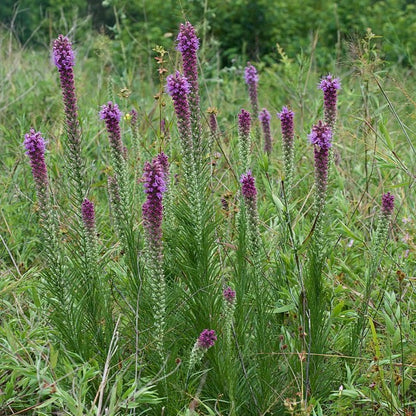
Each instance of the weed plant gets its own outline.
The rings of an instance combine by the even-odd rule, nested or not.
[[[153,73],[140,77],[130,67],[119,73],[112,70],[110,41],[97,56],[89,56],[87,45],[72,45],[69,38],[61,35],[53,43],[55,70],[48,66],[48,55],[24,49],[2,33],[0,120],[3,147],[0,306],[0,415],[127,415],[284,415],[410,415],[415,412],[414,346],[415,200],[412,196],[416,157],[410,123],[415,110],[410,77],[400,78],[405,70],[393,67],[385,73],[370,31],[357,46],[350,66],[334,67],[334,75],[319,74],[312,57],[298,56],[294,62],[279,46],[281,61],[266,67],[260,62],[221,70],[207,69],[198,57],[199,39],[194,27],[188,21],[179,28],[176,51],[154,48],[159,85],[153,85]]]

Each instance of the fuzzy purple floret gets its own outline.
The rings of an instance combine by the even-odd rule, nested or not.
[[[330,74],[321,79],[319,84],[318,87],[320,89],[325,93],[327,94],[331,94],[336,96],[336,91],[340,89],[341,87],[340,79],[339,78],[335,78]]]
[[[74,64],[74,55],[71,44],[68,38],[61,35],[53,42],[53,53],[55,65],[57,66],[59,73],[65,112],[66,118],[66,125],[70,147],[70,155],[74,168],[81,170],[80,150],[81,136],[77,111],[78,111],[77,100],[75,93],[75,85],[73,68]]]
[[[309,139],[312,144],[317,145],[321,148],[329,149],[332,145],[331,141],[332,139],[332,132],[330,127],[326,124],[321,121],[319,121],[317,125],[314,125],[311,132],[308,136]]]
[[[143,177],[144,181],[144,191],[148,197],[142,207],[142,210],[144,226],[147,232],[149,242],[153,245],[161,245],[161,228],[163,216],[163,207],[162,200],[163,194],[166,190],[165,175],[162,167],[157,158],[156,158],[150,163],[146,161],[144,168],[144,173]]]
[[[131,120],[130,122],[132,126],[136,126],[138,121],[138,115],[137,111],[133,108],[130,112]]]
[[[82,219],[85,226],[88,231],[93,231],[95,228],[95,211],[93,202],[92,202],[86,198],[85,198],[81,206]]]
[[[282,136],[284,141],[289,142],[293,141],[294,133],[294,112],[290,110],[285,106],[284,105],[281,112],[276,114],[277,115],[281,121],[281,128]]]
[[[389,192],[387,193],[382,195],[382,213],[385,215],[391,215],[393,211],[394,207],[394,201],[395,197]]]
[[[48,183],[47,169],[44,156],[46,146],[45,145],[45,141],[40,132],[37,132],[32,128],[29,133],[25,135],[24,144],[26,150],[26,155],[28,155],[32,169],[32,174],[34,178],[35,182],[37,188],[47,189]]]
[[[261,123],[265,123],[270,122],[271,118],[271,116],[267,109],[265,108],[263,108],[259,115],[259,119]]]
[[[184,146],[192,146],[192,136],[190,112],[188,97],[190,90],[190,86],[186,78],[177,71],[176,73],[168,76],[167,79],[166,91],[172,98],[177,119],[178,129]],[[191,149],[182,149],[188,151]]]
[[[176,49],[182,53],[195,53],[199,48],[199,40],[197,36],[194,28],[189,21],[184,24],[181,24],[179,33],[177,39],[178,44]]]
[[[257,194],[257,190],[255,184],[255,179],[252,175],[251,171],[249,171],[245,174],[242,174],[240,180],[241,185],[242,183],[242,194],[244,198],[249,199],[255,199]]]
[[[325,122],[333,129],[335,125],[336,120],[337,108],[337,92],[341,87],[340,80],[337,78],[335,78],[331,75],[327,75],[326,77],[322,78],[318,86],[318,88],[322,90],[324,94],[324,110]]]
[[[74,51],[73,53],[72,45],[68,38],[60,34],[57,39],[53,43],[53,54],[54,62],[57,67],[59,71],[66,71],[71,70],[75,63]]]
[[[187,96],[190,92],[191,87],[186,77],[182,75],[179,71],[175,71],[177,72],[168,76],[166,80],[167,81],[166,90],[167,92],[174,100],[180,97]]]
[[[167,177],[169,174],[169,164],[168,157],[164,152],[160,152],[162,153],[159,153],[156,159],[159,164],[162,168],[164,175],[165,183],[167,179]]]
[[[236,292],[230,287],[226,287],[223,291],[223,296],[224,298],[227,302],[232,303],[234,302],[236,296]]]
[[[244,73],[245,82],[249,85],[255,85],[258,83],[259,79],[257,71],[255,67],[249,63],[247,63],[247,65],[245,69],[245,75]]]
[[[251,123],[251,117],[249,112],[244,109],[242,109],[238,115],[238,119],[239,133],[240,135],[245,137],[249,135],[250,131]]]
[[[217,337],[215,331],[215,330],[204,329],[201,333],[198,339],[197,344],[198,342],[198,347],[203,349],[207,349],[211,347],[216,343]]]
[[[105,105],[103,105],[101,110],[99,114],[101,119],[105,121],[106,126],[109,136],[110,144],[116,153],[120,155],[124,155],[124,149],[121,138],[120,121],[122,113],[119,109],[118,105],[110,101]]]
[[[264,151],[269,154],[271,153],[272,149],[272,141],[270,125],[271,116],[267,109],[263,108],[259,115],[259,119],[261,123],[265,141],[264,144]]]

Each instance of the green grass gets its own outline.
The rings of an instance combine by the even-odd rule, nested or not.
[[[182,160],[171,98],[164,93],[155,62],[151,72],[134,64],[134,56],[125,62],[113,51],[110,40],[92,35],[77,45],[76,83],[89,197],[96,203],[101,291],[111,300],[107,302],[104,349],[93,350],[93,332],[83,333],[81,301],[74,301],[73,315],[57,324],[44,282],[47,271],[39,230],[36,196],[28,160],[23,151],[23,137],[33,125],[48,141],[46,158],[60,224],[59,238],[70,276],[81,277],[76,253],[71,252],[78,236],[68,220],[71,215],[64,158],[65,138],[58,75],[47,48],[34,50],[20,46],[9,34],[0,33],[0,141],[2,148],[0,183],[0,233],[0,415],[123,415],[127,414],[282,415],[409,415],[416,410],[414,371],[416,360],[414,313],[416,298],[414,283],[416,268],[416,199],[414,195],[416,156],[413,140],[415,133],[414,68],[404,68],[381,61],[369,35],[357,46],[358,54],[333,63],[332,73],[341,78],[338,121],[334,141],[334,163],[331,167],[324,227],[325,260],[320,275],[327,298],[321,318],[325,325],[317,354],[308,354],[309,329],[303,306],[302,282],[310,264],[313,222],[313,150],[306,137],[314,123],[323,116],[321,92],[316,87],[322,73],[311,57],[282,55],[282,61],[266,65],[254,63],[260,69],[259,102],[272,113],[273,151],[270,158],[263,154],[263,143],[253,143],[252,168],[258,189],[258,205],[261,247],[255,257],[246,245],[246,230],[238,224],[239,201],[237,115],[242,107],[250,109],[242,67],[216,69],[215,65],[200,62],[200,80],[203,112],[215,105],[221,134],[212,154],[206,155],[202,189],[203,243],[197,241],[181,168]],[[145,198],[139,179],[145,162],[162,150],[170,157],[173,188],[169,222],[164,225],[164,244],[167,308],[163,360],[153,338],[153,305],[143,257],[141,206]],[[110,151],[104,125],[98,116],[100,106],[113,98],[125,114],[134,106],[139,112],[139,148],[137,152],[127,119],[122,121],[123,140],[128,149],[132,240],[128,242],[129,256],[121,251],[108,201],[107,178],[112,171]],[[351,353],[351,336],[363,305],[367,273],[382,194],[389,190],[397,197],[392,224],[379,267],[371,282],[368,308],[358,352]],[[281,188],[283,166],[279,123],[275,113],[288,103],[295,113],[295,170],[292,200],[285,201]],[[188,377],[189,353],[203,328],[216,329],[218,340]],[[224,337],[224,312],[221,292],[226,283],[238,292],[230,346]],[[168,73],[179,67],[178,53],[172,49],[164,57]],[[160,132],[160,118],[166,119],[170,138]],[[64,335],[62,328],[74,327],[76,332]],[[221,198],[227,198],[228,208],[222,207]],[[208,131],[204,112],[203,131]]]

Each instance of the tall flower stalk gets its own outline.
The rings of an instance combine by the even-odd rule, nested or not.
[[[249,112],[244,109],[242,109],[238,115],[238,136],[239,150],[239,154],[241,165],[242,172],[247,172],[250,166],[250,156],[251,140],[250,136],[251,120],[251,116]]]
[[[129,197],[127,179],[127,166],[125,153],[125,149],[122,142],[120,126],[121,112],[117,104],[110,101],[105,105],[103,105],[100,113],[100,117],[105,123],[111,150],[111,156],[114,172],[114,176],[109,180],[112,197],[111,197],[113,204],[117,202],[118,206],[112,206],[116,214],[115,218],[118,223],[116,225],[119,230],[123,230],[128,222],[129,214],[128,210],[129,204]]]
[[[37,132],[32,128],[29,133],[25,135],[24,144],[26,150],[26,154],[29,158],[36,189],[38,201],[40,222],[42,230],[44,247],[50,265],[50,269],[58,273],[60,268],[58,240],[57,239],[58,232],[57,225],[51,203],[51,198],[49,190],[49,182],[45,158],[45,152],[46,146],[45,141],[40,132]]]
[[[261,123],[263,133],[264,141],[264,152],[270,155],[272,151],[272,141],[270,125],[271,116],[269,112],[268,112],[266,108],[263,108],[261,112],[260,111],[259,119]]]
[[[181,24],[177,40],[177,50],[181,53],[182,57],[183,71],[184,75],[188,81],[190,87],[189,92],[189,102],[193,144],[194,160],[198,167],[199,166],[202,150],[201,122],[200,105],[198,78],[198,69],[197,52],[199,48],[199,40],[196,34],[195,29],[189,21],[184,24]]]
[[[194,157],[194,142],[192,139],[192,128],[190,108],[188,99],[191,89],[190,85],[186,77],[182,75],[177,70],[176,74],[168,75],[166,89],[168,93],[172,98],[177,119],[177,123],[180,139],[184,165],[184,170],[185,180],[190,199],[191,211],[195,228],[198,244],[202,243],[202,201],[200,185],[199,181],[200,177],[197,164]]]
[[[163,356],[164,347],[163,347],[166,307],[165,280],[163,266],[162,219],[163,221],[163,195],[166,190],[166,185],[165,181],[166,173],[166,167],[161,162],[162,157],[154,158],[151,163],[147,162],[144,167],[144,188],[147,198],[142,207],[143,223],[145,231],[146,251],[146,265],[149,272],[149,280],[152,293],[155,322],[155,335],[156,343],[159,353]]]
[[[289,201],[291,198],[293,180],[294,162],[294,113],[286,107],[283,107],[281,112],[277,114],[281,122],[282,147],[283,149],[284,177],[285,190],[286,198]]]
[[[227,348],[231,348],[231,343],[232,327],[235,308],[236,300],[236,293],[230,286],[226,286],[223,291],[223,296],[224,330],[224,337],[226,342]]]
[[[259,116],[258,91],[258,83],[259,79],[258,74],[256,69],[249,61],[245,69],[244,75],[245,81],[248,87],[249,96],[250,100],[252,114],[255,125],[255,131],[256,141],[259,142],[261,137],[260,130],[259,126],[257,121]]]
[[[242,198],[245,206],[248,224],[248,232],[249,242],[248,247],[256,264],[259,265],[260,236],[259,227],[259,222],[257,208],[257,190],[255,184],[255,180],[250,170],[243,174],[240,179]]]
[[[97,235],[95,217],[95,210],[93,202],[86,198],[85,198],[81,206],[81,213],[86,237],[87,251],[87,257],[91,268],[94,275],[93,278],[96,278],[98,255],[97,239]]]
[[[66,119],[65,123],[68,142],[67,143],[68,152],[67,159],[69,166],[69,174],[74,183],[75,189],[74,195],[77,199],[77,206],[81,205],[84,195],[84,188],[83,163],[81,157],[81,133],[78,115],[78,111],[77,100],[75,92],[74,72],[75,58],[71,43],[67,37],[60,35],[53,43],[53,56],[55,65],[58,69],[64,105],[65,115]]]
[[[202,361],[202,359],[208,350],[210,348],[215,345],[215,343],[217,340],[217,336],[215,330],[204,329],[200,334],[192,349],[189,360],[188,370],[186,383],[187,385],[192,371],[197,364]]]
[[[366,277],[364,295],[361,309],[359,313],[355,330],[352,335],[351,349],[351,353],[356,354],[358,353],[358,346],[361,345],[364,338],[364,332],[366,327],[365,323],[368,319],[368,310],[374,282],[381,262],[382,252],[388,237],[388,233],[394,208],[394,196],[389,192],[382,195],[381,202],[381,207],[377,224],[377,227],[373,237],[370,262],[366,273]]]
[[[210,133],[208,145],[208,152],[211,153],[215,142],[217,141],[219,132],[217,119],[218,109],[214,107],[209,107],[207,111],[209,118],[209,125]]]

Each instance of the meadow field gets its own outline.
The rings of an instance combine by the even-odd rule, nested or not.
[[[203,20],[194,23],[186,20],[158,43],[146,42],[147,54],[134,55],[127,40],[101,32],[72,29],[32,45],[4,26],[0,32],[0,189],[0,415],[97,415],[416,415],[416,217],[415,70],[412,53],[394,47],[394,40],[366,28],[349,40],[347,49],[326,47],[323,59],[318,36],[311,36],[308,48],[288,49],[276,41],[262,60],[237,52],[223,60],[219,44],[207,37]],[[403,59],[390,58],[399,49]]]

